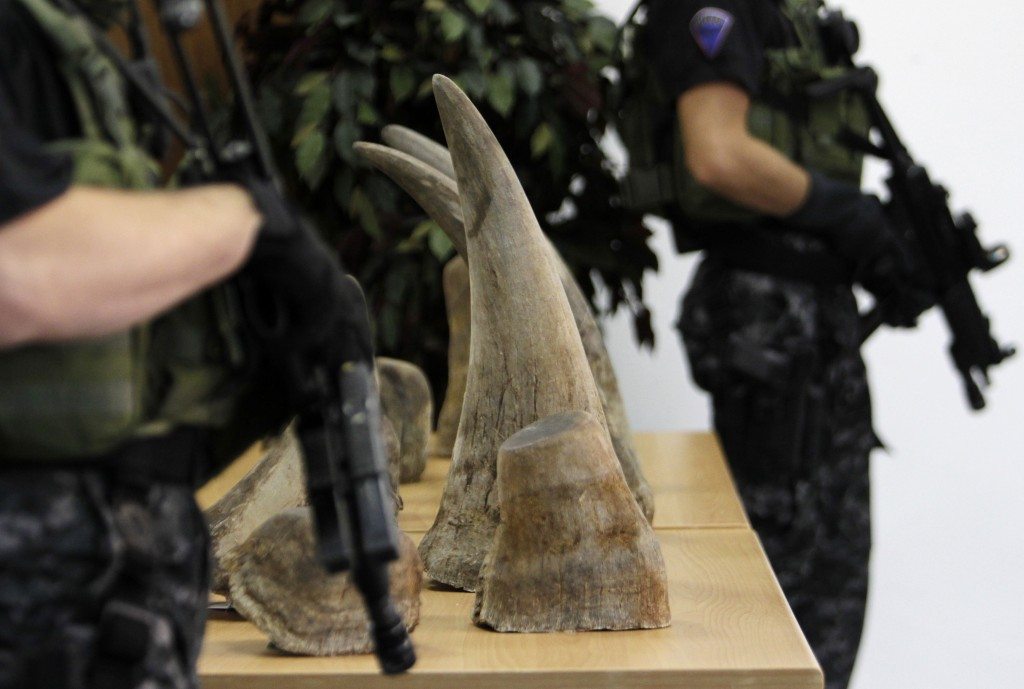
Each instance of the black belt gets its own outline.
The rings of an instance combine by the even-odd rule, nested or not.
[[[110,453],[100,458],[102,469],[120,482],[144,485],[156,483],[185,485],[198,487],[206,476],[209,452],[209,435],[207,431],[192,427],[182,427],[162,436],[132,440]]]
[[[794,248],[776,239],[755,234],[743,240],[709,248],[707,254],[729,267],[812,284],[823,287],[849,286],[853,282],[851,272],[847,264],[835,254],[825,250],[804,250]]]
[[[165,435],[129,440],[117,449],[103,455],[55,460],[32,460],[13,458],[0,460],[0,472],[73,471],[101,472],[119,482],[142,486],[158,483],[198,487],[207,478],[211,445],[209,431],[194,427],[181,427]]]

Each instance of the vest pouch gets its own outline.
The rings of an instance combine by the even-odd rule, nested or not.
[[[648,96],[641,94],[626,99],[621,108],[617,128],[629,157],[629,165],[620,183],[620,191],[623,203],[627,209],[643,212],[661,213],[666,205],[674,203],[675,198],[672,165],[662,153],[659,145],[664,137],[661,131],[665,126],[662,106]]]
[[[809,111],[807,126],[802,132],[801,144],[804,164],[832,178],[860,186],[863,166],[863,154],[844,145],[840,139],[845,130],[863,137],[868,135],[870,128],[869,115],[861,100],[852,93],[841,93],[817,103]]]
[[[137,330],[92,340],[58,345],[33,345],[4,352],[0,359],[0,460],[61,461],[92,458],[110,451],[126,438],[144,413],[140,394],[145,331]]]
[[[247,361],[243,349],[241,315],[235,291],[227,285],[202,293],[156,320],[151,326],[146,406],[151,420],[146,432],[161,431],[160,424],[169,428],[183,424],[214,428],[223,426],[231,419],[243,380]]]
[[[151,189],[159,171],[157,164],[139,149],[130,147],[120,149],[103,140],[95,139],[74,139],[53,142],[47,145],[48,150],[70,156],[74,165],[73,177],[75,184],[108,188],[133,189]]]
[[[198,296],[162,317],[152,325],[153,334],[149,360],[147,392],[149,420],[140,431],[146,434],[160,433],[182,425],[196,426],[206,429],[210,440],[207,470],[215,474],[270,431],[282,429],[292,412],[278,384],[257,364],[260,354],[247,330],[237,286],[231,281]]]

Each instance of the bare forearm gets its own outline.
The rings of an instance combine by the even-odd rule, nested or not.
[[[789,216],[803,204],[809,192],[810,178],[806,171],[764,142],[749,134],[746,121],[750,105],[749,96],[731,84],[711,84],[696,88],[680,97],[678,107],[680,124],[687,154],[687,163],[692,173],[701,184],[732,202],[758,212],[778,217]]]
[[[802,205],[809,191],[810,177],[806,171],[760,140],[752,138],[735,141],[729,157],[728,167],[713,182],[713,190],[722,197],[751,210],[777,217],[784,217],[792,214]]]
[[[39,340],[53,340],[104,335],[148,319],[234,272],[241,264],[252,246],[260,218],[245,191],[235,186],[219,185],[172,192],[132,192],[76,187],[44,207],[0,229],[0,346]]]

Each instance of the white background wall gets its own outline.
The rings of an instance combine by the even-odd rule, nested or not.
[[[854,689],[1016,689],[1024,685],[1024,543],[1019,525],[1024,521],[1024,361],[1013,361],[996,370],[987,412],[970,414],[946,354],[947,338],[941,317],[932,312],[913,333],[881,332],[865,348],[875,402],[877,429],[892,449],[891,455],[875,454],[873,469],[875,543],[868,625],[853,684]],[[954,191],[954,207],[970,206],[982,225],[982,238],[1013,244],[1023,255],[999,271],[974,281],[980,300],[994,317],[999,337],[1024,342],[1024,319],[1019,301],[1024,297],[1024,173],[1024,45],[1019,34],[1024,24],[1024,4],[1010,0],[937,3],[932,0],[847,0],[840,6],[860,23],[863,38],[860,59],[878,67],[883,77],[881,96],[912,152]],[[708,428],[706,401],[690,381],[673,325],[678,313],[678,299],[694,263],[676,256],[664,230],[654,240],[662,269],[644,285],[655,315],[658,344],[654,354],[637,351],[627,317],[610,318],[605,328],[634,426],[640,430]],[[620,19],[634,0],[597,0],[606,13]],[[869,169],[870,183],[877,188],[882,169]],[[689,40],[683,27],[679,40]]]

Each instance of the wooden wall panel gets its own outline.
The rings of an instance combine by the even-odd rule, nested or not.
[[[195,65],[197,73],[202,77],[211,74],[223,79],[223,69],[212,33],[209,21],[205,19],[183,36],[183,46]],[[154,51],[160,64],[162,75],[175,89],[180,91],[182,86],[166,40],[157,20],[155,0],[139,0],[143,15],[152,38]],[[222,0],[232,25],[247,11],[259,6],[259,0]]]

